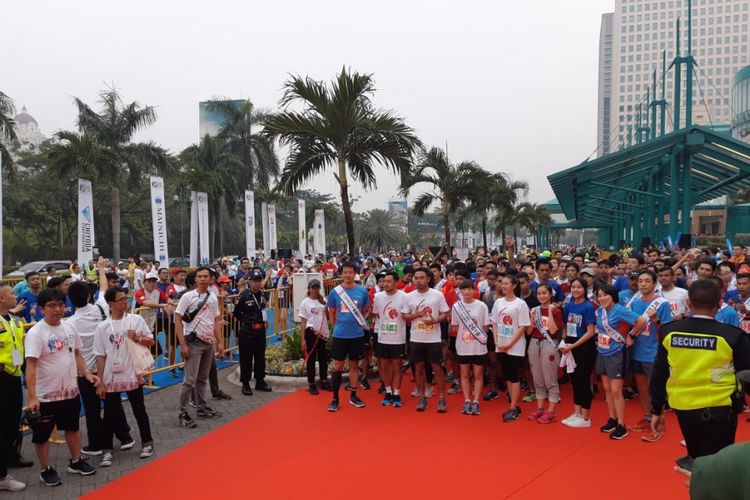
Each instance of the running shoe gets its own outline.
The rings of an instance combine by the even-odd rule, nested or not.
[[[649,421],[643,418],[636,424],[631,426],[628,426],[628,430],[632,432],[647,432],[651,431],[651,425]]]
[[[177,378],[178,376],[177,371],[174,369],[170,369],[168,372],[168,376],[171,378]]]
[[[618,424],[617,420],[613,418],[610,417],[605,425],[604,425],[600,427],[600,431],[604,433],[612,433],[617,428]]]
[[[62,481],[54,468],[49,466],[40,473],[40,481],[47,486],[53,487],[62,484]]]
[[[112,465],[113,461],[113,457],[111,452],[105,452],[99,464],[100,467],[108,467]]]
[[[320,387],[321,389],[327,391],[332,391],[332,387],[329,381],[327,380],[323,380],[322,382],[321,380]]]
[[[96,472],[96,468],[95,468],[88,463],[86,459],[80,458],[76,461],[70,460],[67,470],[68,473],[76,474],[80,474],[84,476],[92,475]]]
[[[378,394],[384,394],[386,393],[386,389],[383,383],[381,383],[379,388],[378,389]]]
[[[577,415],[572,419],[571,419],[566,422],[562,422],[567,426],[573,428],[590,428],[592,425],[591,419],[584,419],[581,415]]]
[[[363,408],[365,407],[365,403],[358,397],[356,395],[352,395],[349,400],[350,404],[358,408]]]
[[[647,442],[655,442],[659,440],[663,437],[663,434],[661,433],[647,432],[641,437],[642,441]]]
[[[351,391],[355,390],[353,386],[349,383],[347,383],[346,385],[345,383],[344,389],[347,391]]]
[[[317,386],[314,384],[310,384],[309,387],[308,391],[310,395],[318,395],[319,393]]]
[[[217,393],[212,395],[212,399],[215,400],[227,400],[227,401],[232,399],[233,398],[229,395],[220,390]]]
[[[189,402],[189,406],[196,409],[198,408],[197,404],[191,399]]]
[[[471,415],[480,415],[480,410],[479,403],[476,401],[475,401],[471,403]]]
[[[610,435],[610,439],[619,440],[623,439],[624,438],[628,435],[628,430],[626,429],[624,425],[618,424],[617,425],[615,429]]]
[[[509,422],[514,421],[518,419],[522,412],[520,407],[516,407],[508,410],[502,415],[503,422]]]
[[[221,412],[216,411],[207,406],[197,410],[196,414],[198,418],[207,419],[212,419],[219,418],[222,416]]]
[[[339,407],[339,401],[336,399],[334,399],[328,406],[328,411],[330,412],[334,412],[338,411]]]
[[[486,401],[494,400],[499,398],[499,392],[493,389],[492,389],[483,396],[483,400]]]
[[[452,372],[447,374],[446,380],[449,382],[453,382],[455,378]]]
[[[154,449],[152,445],[148,445],[143,447],[141,453],[139,454],[139,458],[144,459],[152,456],[154,452]]]
[[[448,389],[447,392],[449,394],[455,394],[461,391],[458,381],[454,381]]]
[[[537,408],[533,413],[528,416],[528,420],[531,421],[536,421],[545,414],[544,410],[540,408]]]
[[[471,402],[469,401],[465,401],[461,410],[461,413],[469,415],[471,414]]]
[[[185,428],[192,428],[196,427],[196,422],[192,418],[187,412],[183,412],[179,414],[178,421],[178,426]]]
[[[87,445],[88,446],[83,446],[81,449],[81,453],[86,455],[93,456],[99,456],[103,454],[103,450],[96,450]]]
[[[424,412],[426,409],[428,405],[427,403],[427,399],[424,397],[420,397],[419,401],[416,407],[416,411],[420,412]]]
[[[392,404],[393,407],[402,407],[402,403],[400,395],[393,395]]]
[[[438,403],[437,412],[440,413],[445,413],[447,412],[447,408],[446,401],[444,398],[440,398]]]
[[[569,416],[561,421],[562,424],[565,425],[569,425],[567,424],[575,419],[575,418],[580,416],[579,414],[575,413],[574,413]]]
[[[382,401],[381,400],[381,405],[386,406],[390,406],[392,403],[392,394],[386,393]]]
[[[135,444],[135,440],[131,438],[130,440],[125,442],[121,443],[120,450],[124,451],[127,450],[131,449]]]
[[[547,424],[554,423],[557,419],[555,413],[547,411],[545,411],[542,416],[537,419],[537,423],[542,424]]]
[[[6,477],[0,480],[0,491],[7,491],[14,492],[21,491],[26,488],[26,484],[21,482],[14,479],[7,474]]]
[[[419,397],[420,395],[419,390],[415,387],[410,394],[411,397]]]
[[[432,397],[434,394],[434,390],[432,386],[433,385],[427,385],[425,391],[425,397],[428,398]]]
[[[369,390],[370,389],[370,385],[368,380],[366,379],[368,378],[362,378],[360,382],[360,384],[365,390]]]
[[[523,402],[528,403],[529,403],[535,400],[536,399],[536,395],[535,392],[531,391],[529,391],[525,397],[524,395]]]

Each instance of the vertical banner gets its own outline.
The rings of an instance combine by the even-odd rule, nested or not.
[[[198,225],[200,253],[200,264],[203,265],[210,263],[209,248],[209,226],[208,203],[207,193],[203,192],[196,192],[197,205]]]
[[[245,194],[245,219],[246,241],[246,246],[245,255],[250,259],[254,259],[256,255],[255,234],[255,219],[254,196],[254,192],[246,189]]]
[[[164,193],[164,187],[163,178],[152,176],[150,179],[150,186],[152,214],[152,219],[154,246],[154,253],[155,259],[159,261],[159,268],[169,268],[168,245]]]
[[[191,204],[190,219],[190,252],[189,261],[191,267],[196,267],[199,261],[198,258],[198,216],[197,197],[197,193],[191,190],[190,197]]]
[[[275,204],[269,203],[267,206],[268,219],[269,237],[269,250],[278,250],[277,237],[277,226]]]
[[[95,245],[94,220],[92,186],[91,182],[87,180],[78,178],[78,247],[77,258],[79,264],[83,269],[93,257],[93,246]]]
[[[305,201],[304,199],[298,199],[298,227],[299,235],[298,233],[299,258],[304,259],[307,253],[307,247],[306,243],[307,239],[306,228]]]
[[[261,205],[262,228],[263,236],[263,254],[265,258],[270,258],[270,243],[268,221],[268,205],[264,201]]]
[[[324,210],[322,209],[315,210],[314,233],[314,250],[317,255],[325,255],[326,251],[325,232]]]

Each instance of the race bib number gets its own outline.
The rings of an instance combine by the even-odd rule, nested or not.
[[[543,329],[548,330],[549,328],[549,320],[548,316],[542,316],[541,319],[541,324]]]
[[[513,336],[514,330],[512,326],[503,325],[500,329],[499,336],[509,338]]]
[[[672,311],[673,315],[678,313],[678,304],[674,303],[670,303],[670,310]]]
[[[267,312],[264,308],[262,311],[262,320],[265,322],[269,321],[268,320],[267,316]]]
[[[746,333],[750,334],[750,318],[745,318],[740,321],[740,328]]]
[[[578,337],[577,324],[575,323],[567,323],[566,333],[568,337]]]
[[[113,360],[111,366],[111,373],[121,373],[123,370],[123,365],[121,361],[122,360]]]
[[[414,330],[419,333],[431,333],[433,330],[433,326],[427,324],[422,321],[417,321]]]
[[[392,334],[396,333],[397,329],[397,325],[396,322],[390,321],[382,321],[380,325],[380,332],[386,334]]]
[[[611,337],[605,334],[599,332],[598,337],[598,346],[604,349],[606,349],[610,348],[611,342]]]

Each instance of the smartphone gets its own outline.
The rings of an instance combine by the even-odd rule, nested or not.
[[[100,256],[100,252],[99,247],[94,246],[93,248],[92,246],[92,259],[94,260],[98,260]]]
[[[692,472],[694,461],[692,457],[687,455],[682,457],[675,460],[677,466],[685,470]]]

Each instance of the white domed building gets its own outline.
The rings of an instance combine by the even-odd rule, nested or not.
[[[39,129],[38,123],[34,117],[27,112],[27,108],[23,106],[21,112],[14,117],[15,125],[15,130],[18,142],[17,152],[23,152],[30,151],[34,152],[38,151],[41,145],[46,139]]]

